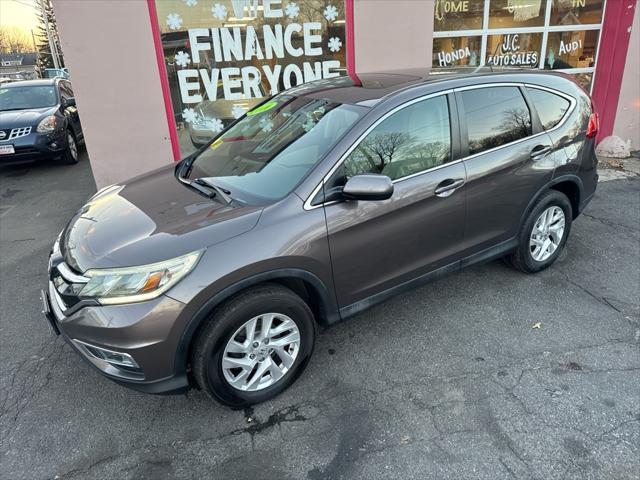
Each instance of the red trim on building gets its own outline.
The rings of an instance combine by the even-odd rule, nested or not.
[[[174,161],[180,160],[181,156],[179,142],[175,123],[175,119],[164,56],[160,30],[155,2],[155,0],[147,0],[148,7],[157,61],[160,80],[165,106],[169,134],[171,142]]]
[[[614,126],[621,87],[633,21],[635,5],[637,0],[608,0],[606,4],[606,9],[601,34],[596,71],[592,95],[596,110],[599,114],[600,126],[597,140],[601,139],[612,134]]]
[[[355,43],[354,20],[354,0],[345,0],[345,22],[347,50],[346,55],[346,63],[348,75],[354,75],[356,71],[355,60]]]

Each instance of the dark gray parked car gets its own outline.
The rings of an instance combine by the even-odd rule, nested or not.
[[[554,262],[565,245],[572,223],[595,193],[597,179],[594,146],[598,120],[587,94],[567,77],[558,74],[522,73],[436,75],[413,71],[395,71],[319,81],[277,95],[246,114],[211,143],[180,163],[101,190],[77,213],[55,243],[50,259],[48,292],[43,292],[44,307],[52,326],[87,360],[106,376],[135,389],[156,393],[181,391],[195,384],[226,405],[238,407],[266,400],[288,387],[303,370],[313,351],[316,326],[336,323],[396,294],[478,262],[505,256],[523,272],[538,272]]]
[[[79,145],[84,143],[84,136],[71,84],[68,80],[57,78],[52,79],[23,81],[4,84],[0,87],[0,165],[5,165],[42,160],[60,160],[67,164],[74,164],[79,162]]]

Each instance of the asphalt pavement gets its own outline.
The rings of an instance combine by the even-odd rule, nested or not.
[[[39,289],[45,285],[48,252],[58,232],[95,189],[86,155],[77,166],[37,165],[0,169],[0,479],[223,479],[227,480],[334,479],[636,479],[640,477],[640,177],[621,176],[600,184],[593,203],[575,223],[565,251],[553,267],[537,275],[520,274],[499,261],[475,267],[389,301],[350,320],[320,333],[311,365],[293,387],[274,400],[239,412],[211,402],[197,389],[180,396],[154,396],[133,392],[103,378],[78,358],[62,339],[52,336],[40,312]]]

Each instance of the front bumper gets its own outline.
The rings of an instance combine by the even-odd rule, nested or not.
[[[0,145],[13,145],[15,153],[11,154],[4,154],[0,155],[0,165],[6,165],[30,162],[41,160],[52,160],[61,158],[67,148],[67,141],[66,130],[62,129],[46,134],[37,133],[34,126],[30,134],[13,140],[3,140]]]
[[[42,291],[43,312],[54,332],[61,335],[81,357],[105,376],[123,385],[143,392],[161,394],[185,392],[190,386],[185,372],[176,372],[174,368],[174,360],[180,336],[182,330],[177,321],[185,305],[164,295],[150,301],[133,304],[104,306],[94,305],[82,305],[66,309],[51,280],[47,291]],[[95,353],[100,350],[118,353],[133,359],[137,368],[111,363]]]

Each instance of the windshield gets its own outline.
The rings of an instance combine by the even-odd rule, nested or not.
[[[47,107],[51,107],[57,104],[57,97],[54,85],[42,85],[40,86],[13,86],[4,88],[0,87],[0,111],[14,110],[31,109]]]
[[[289,193],[366,110],[362,107],[341,104],[326,100],[282,94],[249,112],[246,116],[224,133],[195,159],[190,175],[190,179],[205,178],[211,183],[230,191],[233,198],[251,204],[270,202],[282,198]]]

